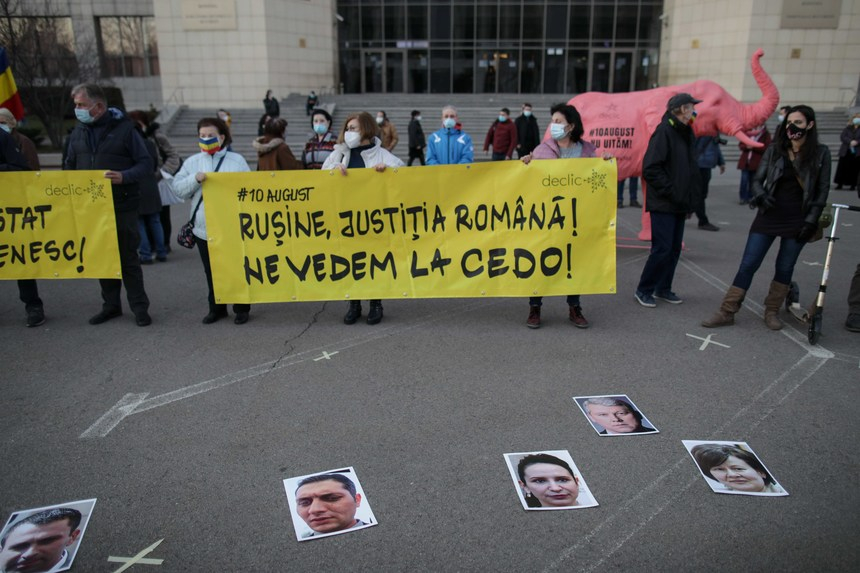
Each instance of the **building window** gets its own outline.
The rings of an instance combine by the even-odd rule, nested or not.
[[[107,77],[137,77],[156,76],[160,74],[154,17],[146,17],[130,16],[128,17],[99,17],[96,21],[103,72]]]
[[[16,17],[4,19],[0,25],[0,44],[13,49],[21,62],[25,62],[34,78],[47,78],[52,79],[78,76],[79,70],[75,50],[75,44],[71,18],[34,16],[35,17]],[[24,70],[14,70],[21,74]]]

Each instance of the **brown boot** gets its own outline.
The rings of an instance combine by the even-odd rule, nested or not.
[[[777,316],[780,308],[784,303],[789,290],[789,285],[772,281],[767,295],[764,302],[764,320],[767,327],[772,330],[779,330],[783,328],[784,324]]]
[[[701,325],[705,327],[711,328],[732,325],[734,324],[734,315],[738,312],[745,297],[746,290],[733,286],[732,285],[727,292],[718,311],[709,319],[702,322]]]

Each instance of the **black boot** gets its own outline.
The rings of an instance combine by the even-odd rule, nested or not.
[[[349,304],[348,310],[344,317],[344,323],[350,325],[354,324],[358,319],[361,315],[362,309],[360,301],[350,301]]]
[[[383,316],[383,308],[380,300],[370,300],[370,308],[366,320],[368,325],[373,325],[378,324],[382,320]]]

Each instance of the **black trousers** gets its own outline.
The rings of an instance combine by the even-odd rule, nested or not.
[[[209,251],[208,246],[208,241],[195,237],[199,253],[203,264],[207,282],[208,290],[208,302],[210,312],[226,312],[226,304],[216,304],[214,295],[214,291]],[[250,312],[250,304],[244,304],[238,303],[233,305],[233,313]]]
[[[25,303],[26,310],[29,310],[43,307],[43,303],[39,296],[37,286],[36,280],[32,279],[17,280],[20,300]]]
[[[424,153],[422,148],[413,147],[409,147],[409,156],[407,166],[411,166],[413,161],[418,158],[422,166],[425,165],[425,160]]]
[[[132,312],[148,311],[149,301],[144,288],[143,272],[140,263],[138,252],[140,240],[137,210],[132,211],[117,211],[115,215],[122,279],[100,279],[103,302],[103,310],[108,311],[121,310],[121,286],[125,284],[127,299]]]
[[[170,239],[172,232],[172,228],[170,214],[170,205],[164,205],[161,210],[160,214],[160,218],[162,226],[164,233],[164,243],[167,248],[170,244]],[[149,243],[154,244],[154,242],[152,241]]]

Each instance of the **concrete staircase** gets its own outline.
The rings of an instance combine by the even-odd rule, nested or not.
[[[412,110],[416,109],[422,112],[425,135],[434,132],[440,125],[442,107],[450,103],[456,106],[464,129],[472,136],[476,148],[475,159],[480,162],[489,159],[482,150],[485,135],[501,107],[508,107],[514,117],[518,116],[523,102],[527,101],[533,105],[541,130],[548,124],[548,111],[552,104],[568,100],[568,96],[560,94],[350,94],[321,97],[320,105],[334,106],[334,129],[338,132],[349,113],[367,111],[375,116],[377,111],[384,110],[397,129],[400,141],[393,152],[406,162],[408,156],[408,127]],[[312,134],[310,120],[305,111],[305,95],[292,94],[281,101],[281,116],[288,121],[286,142],[298,158],[305,144]],[[259,109],[229,109],[232,117],[233,150],[245,157],[252,169],[256,169],[256,156],[251,143],[257,135],[257,124],[263,112],[262,102]],[[183,158],[197,152],[196,124],[200,118],[214,115],[215,110],[189,108],[181,111],[166,133]],[[817,113],[820,139],[831,148],[835,161],[839,146],[839,136],[849,117],[845,112],[830,111]],[[737,139],[726,136],[727,144],[722,149],[728,169],[734,169],[740,154]],[[772,134],[776,125],[776,114],[767,124]]]

